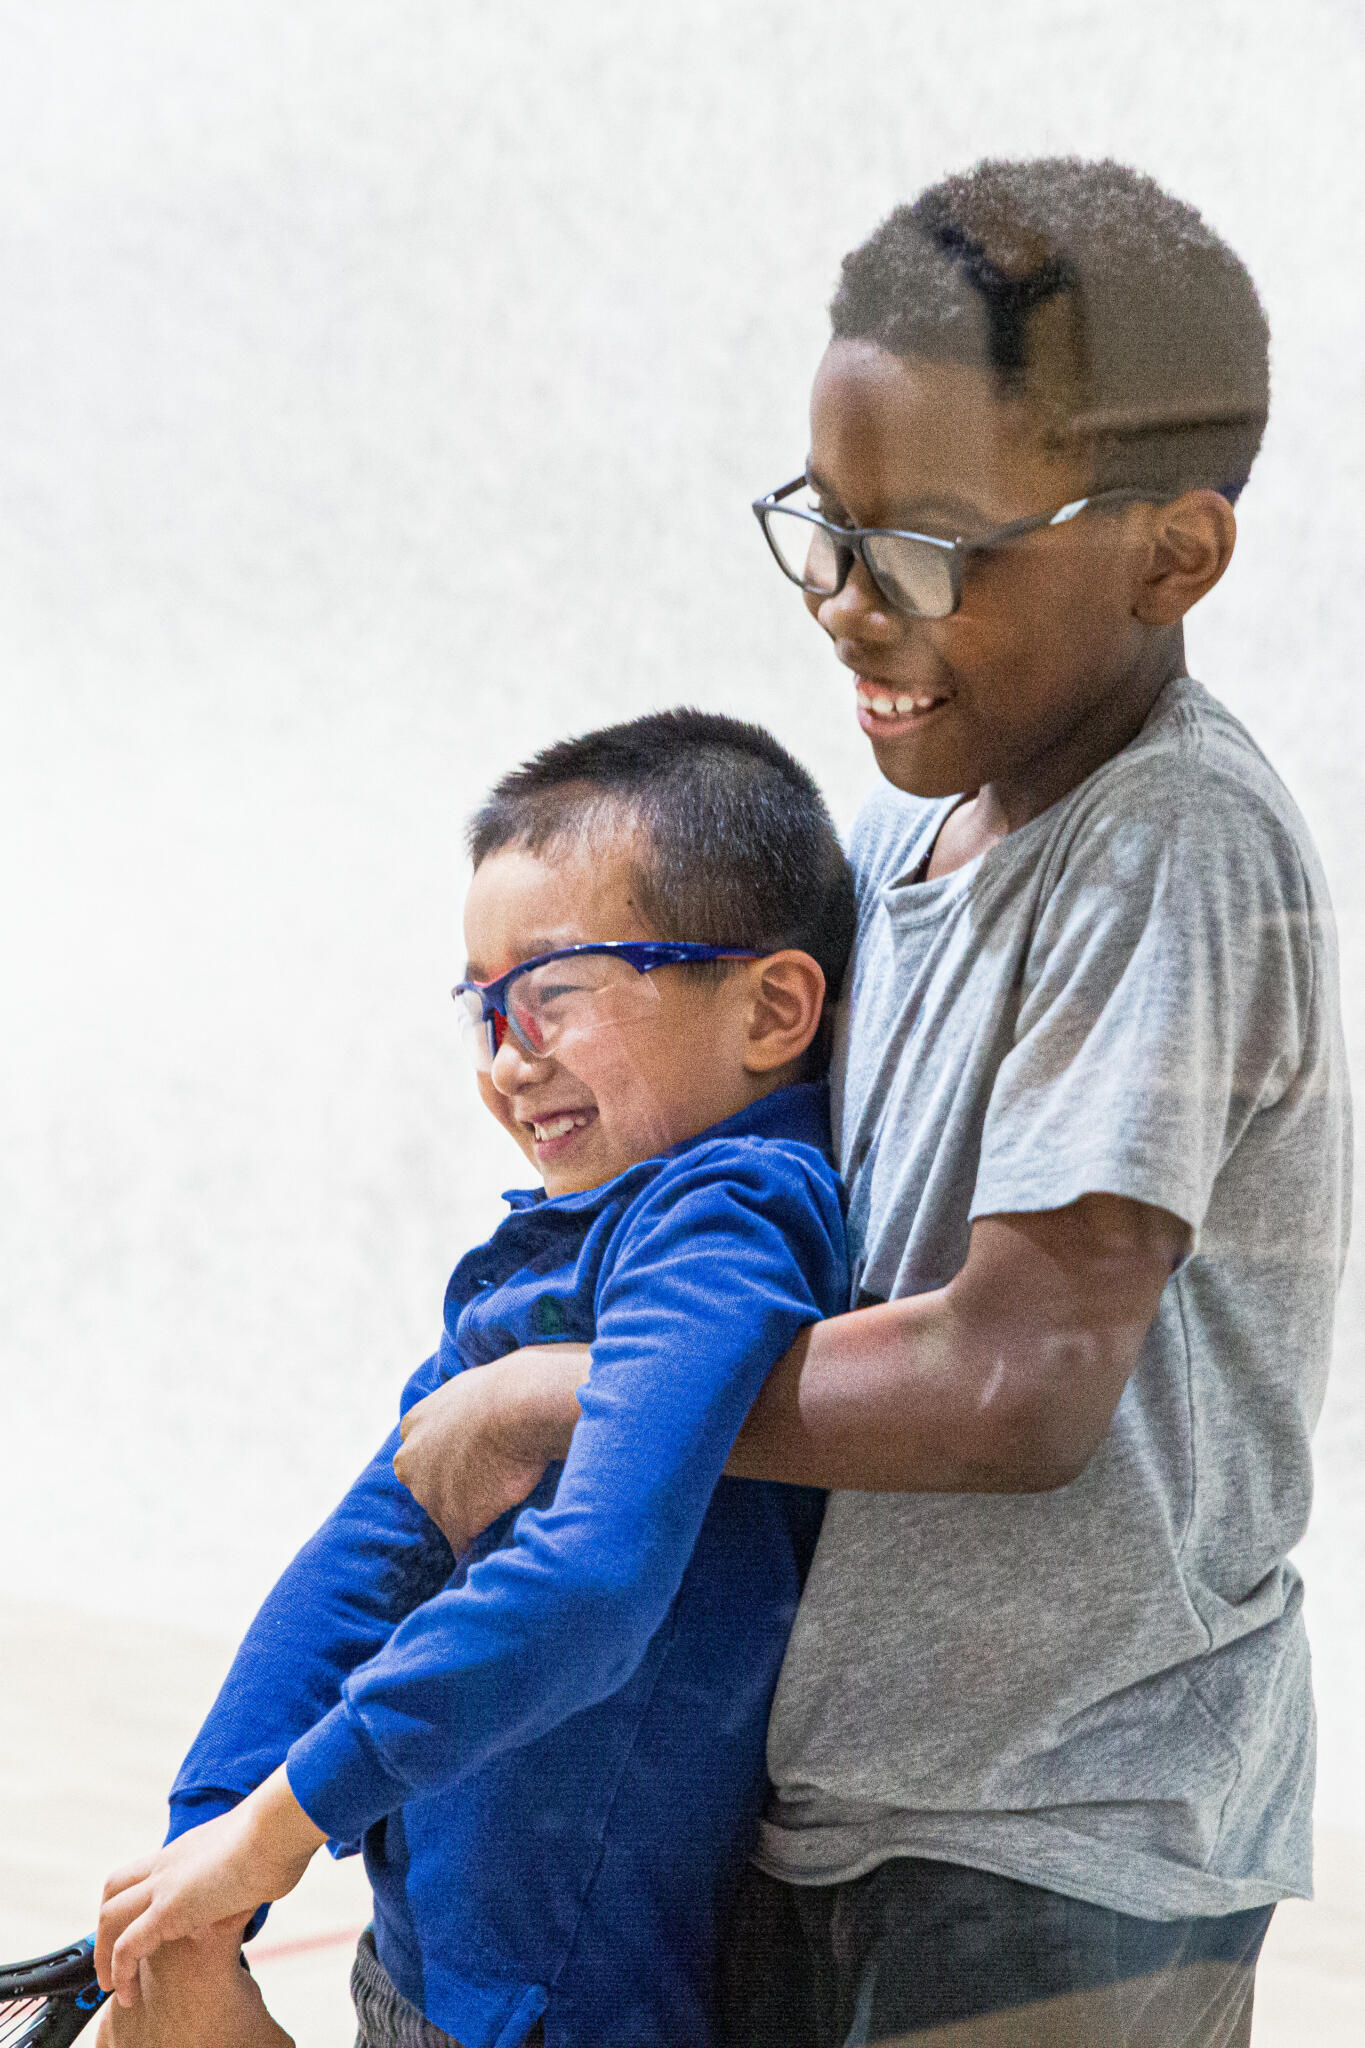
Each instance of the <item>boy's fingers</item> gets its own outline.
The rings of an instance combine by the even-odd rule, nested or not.
[[[152,1901],[153,1893],[150,1884],[145,1883],[124,1889],[102,1905],[96,1934],[95,1963],[97,1977],[102,1989],[108,1991],[115,1986],[115,1947],[129,1926],[135,1922]]]
[[[455,1382],[446,1381],[409,1407],[400,1417],[400,1436],[405,1443],[411,1432],[431,1419],[433,1415],[440,1416],[447,1404],[446,1391]]]
[[[115,1871],[106,1879],[101,1896],[103,1903],[132,1886],[143,1882],[149,1874],[156,1857],[155,1853],[143,1857]]]
[[[155,1952],[166,1939],[172,1938],[175,1929],[167,1925],[165,1911],[151,1905],[116,1939],[111,1956],[111,1972],[113,1992],[120,2005],[127,2007],[136,2003],[139,1991],[139,1966],[141,1961]]]

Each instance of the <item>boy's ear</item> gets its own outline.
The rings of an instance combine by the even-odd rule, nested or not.
[[[791,948],[752,962],[747,977],[745,1071],[762,1074],[799,1059],[813,1040],[819,1027],[825,992],[825,973],[811,955]]]
[[[1168,503],[1151,507],[1151,552],[1134,600],[1134,615],[1148,625],[1174,624],[1219,581],[1231,558],[1236,540],[1236,519],[1230,502],[1214,489],[1190,490]]]

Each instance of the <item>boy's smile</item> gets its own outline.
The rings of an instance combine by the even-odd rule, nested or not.
[[[977,797],[988,838],[1037,814],[1134,735],[1159,691],[1184,666],[1179,621],[1144,613],[1139,593],[1152,579],[1155,508],[1146,503],[1087,511],[1061,527],[1032,533],[968,558],[959,610],[945,619],[911,616],[890,607],[856,559],[839,593],[805,600],[854,678],[856,714],[887,779],[915,795]],[[869,342],[837,340],[827,350],[813,386],[808,477],[827,517],[844,524],[899,528],[966,540],[1023,517],[1054,511],[1088,493],[1088,472],[1076,451],[1046,446],[1037,416],[997,396],[987,372],[955,364],[902,359]]]
[[[734,1114],[791,1077],[818,1024],[824,979],[806,954],[780,952],[764,959],[740,959],[702,977],[669,965],[639,976],[632,1001],[542,1057],[528,1052],[508,1030],[478,1085],[483,1101],[539,1172],[551,1197],[591,1188]],[[535,852],[513,844],[488,855],[476,870],[464,908],[469,980],[484,983],[537,956],[577,945],[658,938],[638,909],[638,840],[619,829]]]

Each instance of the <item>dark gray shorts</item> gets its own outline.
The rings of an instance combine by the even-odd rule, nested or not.
[[[1216,1919],[1150,1923],[983,1871],[918,1859],[898,1857],[856,1880],[831,1886],[789,1887],[751,1868],[745,1874],[723,1956],[721,2048],[862,2048],[862,2044],[911,2040],[938,2048],[1249,2048],[1255,1965],[1272,1912],[1268,1906]]]
[[[351,1991],[359,2025],[354,2048],[462,2048],[456,2040],[427,2020],[396,1988],[377,1956],[372,1929],[367,1928],[360,1938],[351,1977]],[[543,2041],[543,2027],[538,2020],[526,2042],[526,2048],[534,2048]]]

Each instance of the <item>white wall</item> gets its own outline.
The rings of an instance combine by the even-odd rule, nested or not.
[[[1131,158],[1198,203],[1252,265],[1275,329],[1275,412],[1231,575],[1192,623],[1192,666],[1248,720],[1285,772],[1323,846],[1341,913],[1353,1047],[1365,1031],[1365,890],[1359,877],[1361,453],[1360,126],[1365,50],[1355,5],[1093,4],[689,0],[666,8],[461,0],[12,0],[0,13],[0,849],[5,1043],[0,1131],[0,1416],[10,1467],[0,1504],[0,1592],[234,1626],[385,1429],[400,1381],[434,1341],[444,1276],[521,1162],[480,1117],[459,1062],[446,990],[459,968],[460,820],[492,773],[564,730],[684,699],[765,719],[816,768],[846,818],[872,770],[825,646],[767,560],[747,504],[800,463],[807,386],[839,257],[893,202],[975,154],[1069,149]],[[1365,1443],[1360,1280],[1349,1297],[1307,1568],[1324,1712],[1325,1792],[1365,1826],[1365,1769],[1350,1726],[1360,1687],[1365,1515],[1349,1494]]]

